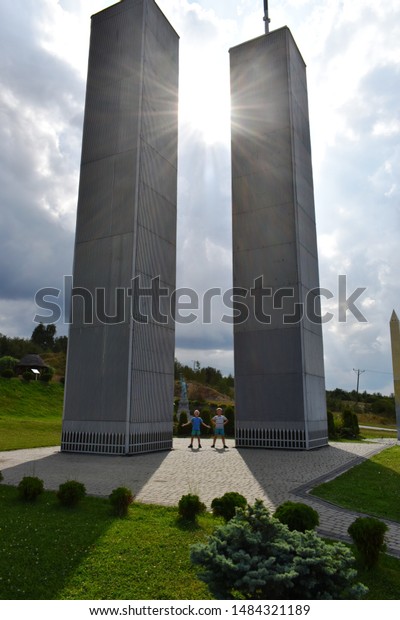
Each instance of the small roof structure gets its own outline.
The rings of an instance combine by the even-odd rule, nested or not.
[[[23,357],[16,365],[16,372],[22,372],[27,369],[35,369],[39,371],[48,368],[48,367],[39,355],[35,354],[28,354]]]

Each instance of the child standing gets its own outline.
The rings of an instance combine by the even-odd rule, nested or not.
[[[222,414],[222,409],[217,407],[216,414],[218,414],[214,416],[211,421],[215,428],[214,433],[213,443],[211,447],[215,449],[215,445],[217,437],[221,437],[223,444],[223,449],[227,449],[225,442],[225,437],[224,426],[228,423],[228,419]]]
[[[186,423],[181,425],[183,427],[192,424],[192,436],[190,445],[188,447],[193,449],[193,441],[194,437],[197,437],[198,444],[198,448],[202,447],[200,442],[201,426],[202,425],[210,429],[210,426],[204,423],[202,419],[198,410],[195,410],[192,418]]]

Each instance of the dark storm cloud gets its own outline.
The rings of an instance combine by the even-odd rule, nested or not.
[[[40,24],[48,9],[45,3],[40,2],[5,0],[0,4],[0,50],[1,58],[0,83],[0,142],[2,146],[0,154],[0,201],[1,217],[0,240],[0,295],[2,315],[7,314],[5,324],[9,326],[15,304],[26,299],[23,314],[25,318],[20,327],[22,333],[28,330],[26,323],[29,317],[27,307],[32,301],[32,317],[35,313],[33,298],[38,289],[49,286],[62,288],[63,274],[71,273],[73,240],[73,212],[77,186],[84,89],[84,84],[75,71],[65,62],[56,58],[43,48],[40,41]]]

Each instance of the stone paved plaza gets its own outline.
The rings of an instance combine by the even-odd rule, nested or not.
[[[116,486],[126,486],[131,489],[139,502],[176,506],[182,494],[191,493],[197,494],[209,507],[213,498],[219,496],[228,491],[237,491],[244,495],[250,503],[259,497],[272,510],[285,500],[302,501],[312,505],[320,515],[320,532],[325,535],[348,540],[347,528],[358,515],[310,496],[307,491],[319,483],[332,478],[388,446],[396,444],[396,440],[380,440],[373,443],[330,443],[329,447],[307,452],[300,451],[247,449],[235,450],[233,440],[227,440],[228,450],[223,450],[220,442],[214,450],[208,437],[202,440],[202,449],[188,449],[189,440],[185,438],[174,438],[174,450],[129,457],[61,453],[58,447],[0,452],[0,467],[6,484],[17,485],[23,476],[32,475],[42,478],[47,489],[56,490],[61,482],[74,479],[84,483],[89,494],[106,497]],[[388,551],[400,558],[400,524],[388,522],[389,528],[387,536]]]

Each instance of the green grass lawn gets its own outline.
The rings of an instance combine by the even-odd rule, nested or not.
[[[219,522],[208,514],[199,518],[199,527],[184,527],[176,521],[177,509],[135,504],[131,508],[127,519],[118,519],[112,516],[106,499],[87,497],[78,509],[70,510],[60,508],[54,493],[46,492],[34,505],[18,502],[16,488],[0,485],[0,599],[34,599],[194,600],[211,598],[207,588],[197,577],[189,559],[189,546],[195,542],[204,541]],[[39,382],[25,383],[17,379],[0,379],[0,450],[57,445],[60,441],[64,386],[55,382],[48,385]],[[348,508],[400,521],[400,446],[384,451],[333,481],[316,488],[313,494]],[[378,568],[371,571],[360,571],[359,580],[370,588],[368,598],[377,600],[398,599],[400,590],[400,560],[383,555]]]
[[[45,492],[36,503],[26,504],[18,501],[16,488],[0,485],[0,599],[73,599],[77,600],[156,599],[209,599],[210,595],[205,585],[198,580],[189,559],[189,545],[203,540],[219,522],[209,514],[199,518],[200,527],[184,527],[177,522],[177,509],[139,504],[131,506],[128,518],[120,519],[111,515],[108,500],[88,497],[75,510],[60,507],[53,492]]]
[[[360,439],[372,439],[383,438],[396,439],[397,435],[397,429],[389,430],[389,429],[381,431],[373,430],[375,429],[371,429],[362,428],[360,431]]]
[[[311,491],[313,495],[350,509],[379,517],[386,518],[400,522],[400,446],[394,446],[383,451],[331,481],[318,486]]]
[[[18,378],[12,379],[0,378],[0,451],[7,450],[58,445],[60,441],[64,388],[60,383],[53,382],[46,384],[39,381],[25,382]]]
[[[150,505],[132,504],[127,518],[121,519],[112,516],[107,500],[88,496],[75,510],[60,507],[53,492],[45,492],[36,503],[28,504],[18,501],[15,487],[0,485],[0,600],[70,599],[75,600],[207,600],[212,598],[206,586],[196,576],[196,572],[189,559],[189,548],[193,543],[204,541],[221,521],[209,514],[199,517],[199,526],[183,525],[177,520],[177,509]],[[376,600],[397,599],[400,588],[400,560],[382,555],[379,566],[372,571],[359,571],[359,580],[370,588],[367,598]]]
[[[368,587],[369,591],[366,598],[370,600],[398,600],[400,591],[400,560],[382,553],[378,565],[372,570],[358,569],[358,580]]]

